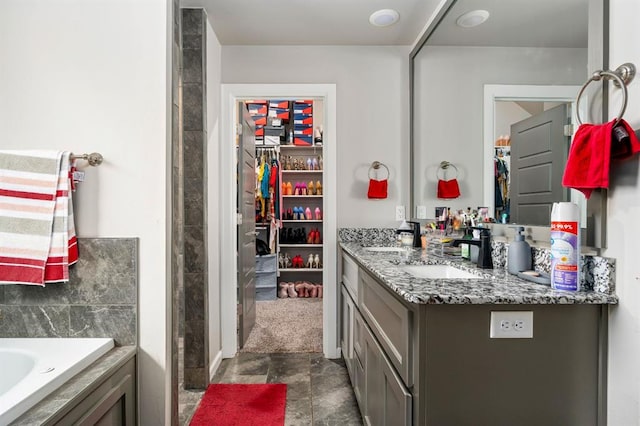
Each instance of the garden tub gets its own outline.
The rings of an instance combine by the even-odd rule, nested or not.
[[[0,425],[6,425],[20,416],[68,380],[102,356],[115,346],[112,338],[0,338]]]

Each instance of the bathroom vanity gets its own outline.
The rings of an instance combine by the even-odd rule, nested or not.
[[[432,256],[419,249],[414,249],[407,262],[392,248],[375,249],[353,242],[341,242],[339,276],[341,280],[341,348],[365,424],[376,425],[571,425],[604,425],[606,405],[606,350],[608,305],[618,303],[615,295],[596,292],[561,292],[508,275],[503,269],[483,270],[468,262],[447,260]],[[490,338],[491,313],[502,311],[532,311],[533,338]],[[447,268],[471,273],[471,278],[419,278],[423,270],[445,275]],[[426,265],[441,265],[436,268],[422,268]],[[418,268],[407,270],[407,263]]]

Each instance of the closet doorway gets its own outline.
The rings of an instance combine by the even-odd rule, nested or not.
[[[337,327],[337,295],[336,274],[337,254],[335,132],[336,115],[335,102],[335,85],[222,85],[222,116],[221,169],[219,186],[222,206],[227,206],[221,211],[220,236],[222,242],[220,255],[221,272],[222,357],[227,358],[233,357],[242,345],[236,333],[243,319],[237,314],[239,284],[252,278],[239,275],[237,250],[239,238],[238,225],[244,220],[238,213],[239,190],[237,176],[237,124],[240,104],[255,115],[257,172],[262,177],[256,199],[255,232],[260,251],[266,255],[257,257],[258,272],[253,271],[253,279],[256,284],[258,319],[261,311],[267,321],[274,322],[270,316],[282,311],[282,306],[274,310],[269,306],[287,304],[285,315],[303,319],[313,309],[322,309],[322,352],[326,358],[339,358]],[[322,121],[322,144],[315,144],[314,132],[318,126],[304,126],[303,118],[311,115]],[[278,170],[278,182],[263,181],[266,170],[273,171],[275,166]],[[296,327],[291,318],[280,321],[288,327]],[[278,290],[287,291],[288,297],[277,297]],[[251,352],[251,345],[257,345],[248,338],[246,350]],[[294,125],[294,113],[297,117],[299,126]],[[286,187],[291,182],[291,195]],[[281,115],[282,120],[270,120]],[[260,305],[260,300],[269,301]]]

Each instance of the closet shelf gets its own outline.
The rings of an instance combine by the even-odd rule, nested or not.
[[[322,219],[316,220],[285,220],[287,219],[281,221],[284,223],[322,223],[323,221]]]
[[[323,246],[322,242],[321,244],[307,244],[297,243],[299,244],[293,243],[285,243],[280,245],[281,248],[291,248],[295,247],[300,248],[317,247],[321,247]]]
[[[279,272],[322,272],[324,268],[281,268],[280,270],[279,268]]]
[[[301,145],[285,144],[287,145],[281,144],[280,147],[282,149],[290,149],[311,150],[322,150],[322,146],[316,145],[311,145],[307,146]]]
[[[283,198],[321,198],[324,196],[322,195],[282,195]]]
[[[324,171],[322,170],[282,170],[282,173],[295,174],[303,174],[316,173],[320,174]]]

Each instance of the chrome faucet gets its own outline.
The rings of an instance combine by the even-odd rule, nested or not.
[[[481,230],[480,238],[479,240],[473,239],[469,240],[461,239],[457,239],[452,242],[452,245],[457,247],[461,244],[468,244],[478,246],[479,250],[477,262],[478,267],[485,269],[493,269],[493,266],[491,252],[491,236],[489,228],[482,228],[474,227],[473,229]]]

